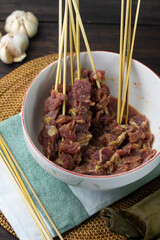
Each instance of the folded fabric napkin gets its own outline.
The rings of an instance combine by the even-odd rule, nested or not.
[[[160,169],[160,165],[153,171],[142,179],[130,185],[114,190],[97,192],[70,186],[58,180],[49,174],[39,166],[29,153],[24,141],[21,123],[21,115],[18,114],[0,123],[0,132],[4,138],[9,147],[36,193],[57,227],[61,233],[62,233],[78,225],[105,206],[108,206],[114,202],[127,195],[159,175]],[[0,163],[0,209],[8,220],[19,238],[22,240],[41,240],[42,238],[37,228],[11,179],[1,162]],[[43,212],[36,201],[33,195],[30,193],[35,204],[44,218]],[[51,234],[54,238],[55,233],[46,220],[45,220]]]

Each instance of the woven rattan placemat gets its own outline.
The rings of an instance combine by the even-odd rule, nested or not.
[[[41,57],[24,64],[20,67],[8,74],[0,80],[0,122],[20,112],[22,103],[23,97],[30,83],[34,78],[42,69],[55,60],[57,60],[57,54],[52,54],[47,56]],[[126,239],[120,236],[109,233],[105,227],[105,221],[100,218],[98,214],[95,215],[88,220],[79,226],[68,232],[63,235],[64,239],[69,240],[73,239],[78,240],[99,240],[97,239],[106,240],[122,240]],[[140,189],[136,191],[128,196],[112,205],[112,207],[116,210],[129,207],[160,188],[160,176],[154,180]],[[16,234],[3,214],[0,211],[0,225],[13,235],[16,236]]]

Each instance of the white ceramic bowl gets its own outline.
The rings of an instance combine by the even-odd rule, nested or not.
[[[44,156],[40,145],[38,141],[38,137],[39,133],[42,128],[42,110],[45,99],[49,96],[49,92],[55,80],[56,73],[57,61],[51,64],[41,71],[39,75],[32,81],[24,97],[22,109],[22,122],[25,140],[29,150],[36,161],[47,171],[55,177],[68,184],[94,190],[105,190],[118,188],[129,184],[142,178],[156,168],[160,162],[160,155],[159,157],[160,149],[160,110],[159,106],[160,94],[160,79],[155,73],[141,63],[135,60],[132,60],[130,75],[129,103],[141,113],[145,115],[149,121],[151,130],[154,135],[154,141],[153,148],[157,149],[157,154],[147,162],[133,170],[119,174],[107,176],[92,176],[79,174],[62,168],[53,163]],[[106,71],[107,85],[109,86],[112,96],[117,97],[119,72],[119,55],[115,53],[105,52],[92,52],[93,58],[95,63],[96,69],[101,69]],[[90,61],[86,52],[81,53],[81,66],[91,69]],[[69,69],[69,57],[68,59],[67,68]]]

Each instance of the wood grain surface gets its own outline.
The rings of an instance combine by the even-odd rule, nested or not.
[[[30,43],[27,52],[27,58],[22,63],[18,63],[7,65],[0,61],[0,78],[1,78],[24,63],[29,61],[35,58],[57,52],[57,38],[58,0],[31,0],[33,1],[25,0],[0,0],[0,31],[5,35],[4,29],[5,19],[12,11],[17,10],[31,11],[39,18],[39,30],[37,35],[32,39],[30,39]],[[119,52],[119,31],[120,9],[120,0],[114,0],[110,1],[102,0],[80,0],[80,9],[82,17],[87,34],[91,49],[94,50],[102,50],[115,52]],[[142,0],[140,12],[139,21],[136,37],[133,57],[148,66],[160,76],[160,0]],[[0,228],[0,239],[2,240],[11,239],[16,239],[1,227]],[[83,41],[81,41],[81,50],[85,52],[85,47]],[[137,1],[133,0],[134,4],[133,12],[135,9],[135,5]]]
[[[40,21],[38,34],[34,38],[30,39],[30,43],[27,52],[27,58],[22,63],[18,63],[7,65],[0,61],[0,78],[24,63],[38,57],[57,52],[57,27],[58,0],[47,0],[43,1],[31,0],[33,1],[25,0],[22,1],[18,0],[0,0],[0,30],[4,35],[4,25],[6,17],[13,11],[17,9],[34,12]],[[80,0],[80,8],[82,17],[90,44],[92,50],[101,50],[117,52],[119,51],[119,30],[120,8],[120,0],[114,0],[110,1],[102,0],[97,1],[93,0]],[[160,69],[159,65],[160,59],[160,1],[156,0],[152,1],[148,0],[143,0],[141,6],[139,20],[139,24],[137,32],[133,57],[148,66],[160,76]],[[85,48],[82,40],[81,49],[83,52]],[[133,1],[135,6],[136,1]]]

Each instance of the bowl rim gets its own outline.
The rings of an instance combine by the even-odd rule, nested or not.
[[[122,176],[127,175],[136,171],[144,167],[150,163],[156,158],[160,155],[160,151],[156,153],[156,155],[151,158],[151,159],[137,167],[131,170],[125,172],[109,175],[99,175],[101,176],[94,175],[90,175],[77,173],[73,171],[65,169],[65,168],[59,166],[44,156],[34,144],[30,138],[25,125],[24,118],[24,108],[26,97],[32,85],[38,76],[47,68],[51,65],[59,61],[57,60],[55,60],[40,71],[33,79],[29,85],[23,99],[21,111],[22,117],[21,116],[22,121],[22,125],[27,138],[30,143],[37,154],[38,154],[46,161],[53,166],[59,169],[60,170],[75,176],[86,178],[97,179],[101,179],[114,178]],[[132,59],[148,69],[155,75],[160,79],[160,77],[154,71],[144,64],[139,61],[135,59]],[[92,51],[90,52],[96,53],[100,52],[101,53],[109,53],[117,55],[119,55],[119,53],[107,51],[101,51],[95,50],[97,51]],[[87,51],[84,51],[80,53],[87,53]],[[67,55],[70,56],[70,55],[71,54]]]

